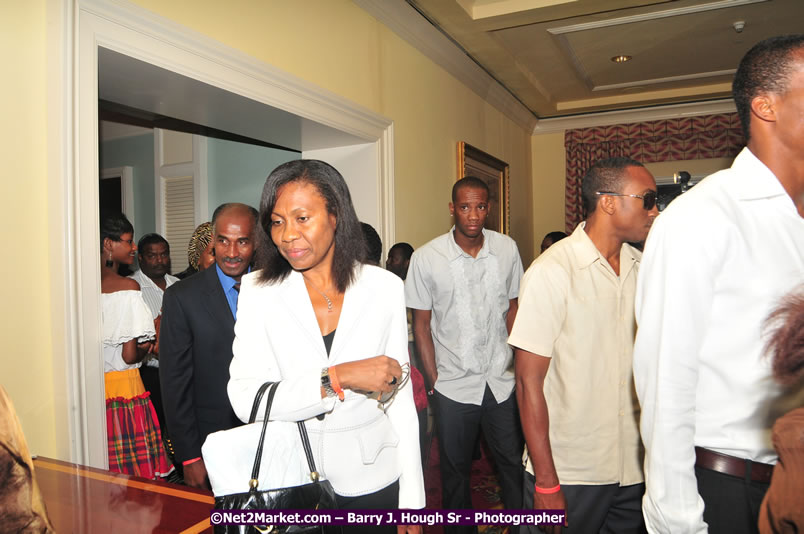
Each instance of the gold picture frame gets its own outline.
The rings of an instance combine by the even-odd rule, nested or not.
[[[510,226],[509,203],[509,164],[492,156],[461,140],[458,144],[458,180],[467,176],[473,176],[485,182],[489,187],[490,192],[489,205],[489,212],[485,228],[505,234],[509,233]]]

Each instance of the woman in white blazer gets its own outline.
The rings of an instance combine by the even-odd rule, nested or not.
[[[346,183],[336,169],[321,161],[298,159],[279,166],[267,178],[261,199],[255,271],[242,278],[228,392],[233,408],[240,419],[247,421],[256,391],[264,381],[280,381],[271,411],[271,419],[289,421],[305,420],[319,472],[333,484],[340,508],[424,508],[425,498],[418,438],[418,422],[410,383],[404,378],[409,365],[403,284],[394,274],[365,263],[366,248]],[[421,526],[391,526],[389,532],[421,533]],[[382,532],[377,526],[346,528],[344,532]]]

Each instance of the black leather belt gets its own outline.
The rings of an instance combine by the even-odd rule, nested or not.
[[[729,475],[757,482],[766,483],[770,483],[774,465],[761,463],[724,454],[700,447],[695,446],[696,458],[696,466]]]

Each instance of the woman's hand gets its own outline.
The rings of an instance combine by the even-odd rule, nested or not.
[[[402,370],[396,359],[382,355],[367,359],[339,364],[334,366],[341,388],[364,392],[389,392],[394,388],[394,384],[401,379]]]
[[[139,352],[140,352],[144,355],[155,353],[156,344],[153,340],[149,340],[144,342],[137,344],[137,348]]]

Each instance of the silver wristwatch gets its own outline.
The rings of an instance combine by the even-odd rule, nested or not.
[[[324,367],[326,368],[322,368],[321,375],[321,386],[324,390],[327,397],[338,397],[337,393],[332,386],[329,374],[329,367]]]

